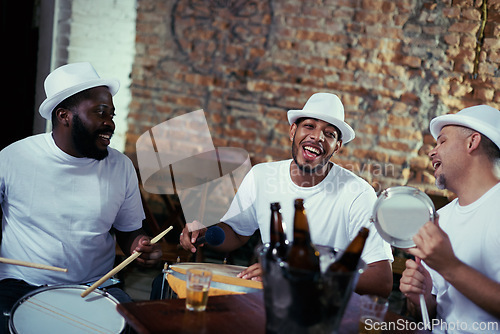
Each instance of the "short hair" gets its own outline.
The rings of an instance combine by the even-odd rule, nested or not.
[[[298,125],[296,126],[298,127],[301,122],[307,119],[313,119],[318,120],[318,119],[311,117],[300,117],[295,120],[294,124]],[[339,136],[340,137],[336,140],[342,140],[342,133],[338,127],[330,123],[329,124],[334,127],[337,132]]]
[[[494,143],[486,136],[480,132],[466,127],[461,127],[463,132],[466,136],[469,136],[476,132],[480,134],[481,134],[481,140],[479,144],[479,148],[487,157],[491,162],[496,162],[499,158],[500,160],[500,148]]]
[[[72,110],[78,106],[81,102],[90,98],[90,90],[93,88],[88,88],[90,89],[87,89],[70,96],[62,101],[53,109],[51,117],[52,123],[53,128],[57,125],[57,117],[55,111],[60,108],[66,109],[68,110]]]

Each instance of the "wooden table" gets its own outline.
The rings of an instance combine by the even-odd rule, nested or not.
[[[139,333],[143,334],[166,333],[181,333],[248,334],[256,334],[265,333],[265,313],[262,293],[251,293],[243,295],[233,295],[210,297],[206,312],[191,312],[185,310],[185,299],[178,299],[124,303],[117,306],[119,313],[123,315],[127,322]],[[353,294],[344,315],[339,331],[342,334],[358,333],[359,307],[359,295]],[[395,329],[394,331],[384,331],[384,333],[430,333],[425,331],[413,330],[401,330],[405,323],[415,325],[401,316],[389,311],[384,319],[387,324],[392,323]],[[416,326],[406,326],[405,328],[416,328]]]

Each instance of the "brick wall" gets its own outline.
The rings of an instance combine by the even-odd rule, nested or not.
[[[309,1],[289,0],[219,1],[183,0],[138,0],[136,43],[136,55],[132,73],[132,101],[130,107],[126,152],[133,156],[137,138],[151,127],[175,116],[201,108],[205,110],[215,146],[244,147],[250,154],[253,163],[290,158],[290,148],[286,110],[301,108],[311,94],[324,91],[338,94],[345,105],[347,120],[356,131],[357,138],[345,146],[333,160],[362,176],[378,190],[393,185],[407,184],[420,187],[428,193],[447,196],[452,194],[437,190],[427,154],[434,142],[428,131],[429,120],[438,115],[457,111],[467,106],[484,103],[500,109],[500,0],[450,0],[438,1],[408,0],[321,0]]]

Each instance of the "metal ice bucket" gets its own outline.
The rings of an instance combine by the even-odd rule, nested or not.
[[[347,305],[365,265],[361,259],[356,271],[347,273],[338,273],[326,275],[325,272],[329,265],[335,261],[342,253],[330,247],[316,245],[320,255],[321,274],[312,279],[302,279],[290,274],[287,263],[274,261],[265,256],[270,245],[266,244],[259,248],[258,253],[263,272],[264,296],[266,312],[266,333],[285,333],[289,334],[298,333],[317,334],[336,333]]]

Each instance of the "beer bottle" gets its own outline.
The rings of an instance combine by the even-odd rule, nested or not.
[[[348,246],[340,258],[329,266],[327,272],[352,272],[356,269],[364,247],[367,238],[369,234],[369,229],[364,227],[360,229],[357,235]]]
[[[294,223],[294,233],[293,231],[294,238],[288,256],[288,264],[291,271],[293,270],[306,271],[312,273],[312,272],[320,274],[320,266],[319,253],[312,243],[309,230],[309,226],[306,215],[303,199],[296,199],[294,203],[295,208]]]
[[[322,292],[320,284],[321,277],[319,253],[312,243],[309,230],[309,226],[304,207],[303,199],[296,199],[294,205],[295,205],[294,226],[294,238],[287,258],[288,264],[288,268],[287,281],[289,285],[292,304],[289,310],[289,317],[299,325],[305,327],[313,326],[321,321],[322,313],[322,309],[320,299]]]
[[[270,243],[268,252],[270,257],[283,260],[286,258],[288,247],[288,242],[284,231],[283,226],[282,216],[280,211],[281,207],[279,202],[274,202],[276,203],[271,203],[271,214],[270,237]]]

